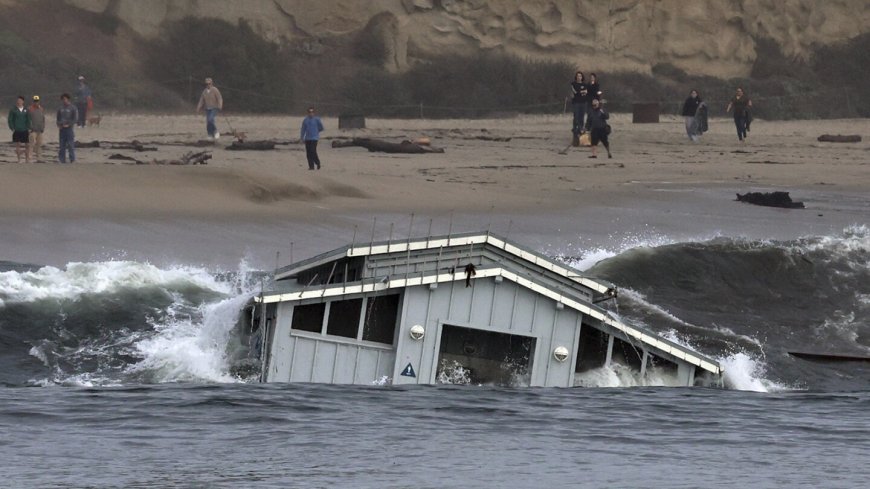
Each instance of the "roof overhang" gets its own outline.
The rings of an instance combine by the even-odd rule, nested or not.
[[[354,257],[369,256],[393,253],[418,251],[451,247],[458,247],[485,244],[540,267],[591,289],[600,294],[607,294],[615,288],[610,284],[584,276],[577,270],[559,263],[538,253],[522,248],[500,237],[488,233],[465,235],[433,237],[395,242],[382,242],[365,245],[353,245],[338,249],[286,267],[276,273],[275,279],[279,280],[293,276],[305,270],[345,257]]]

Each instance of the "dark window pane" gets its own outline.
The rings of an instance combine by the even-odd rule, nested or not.
[[[314,303],[316,304],[298,305],[294,306],[292,324],[292,329],[320,333],[322,329],[323,319],[325,311],[325,303]]]
[[[580,344],[575,366],[575,372],[580,373],[605,366],[609,338],[607,334],[584,322],[581,327],[580,336]]]
[[[362,303],[362,299],[350,299],[352,300],[335,301],[331,302],[327,328],[327,334],[351,338],[356,338],[358,329]]]
[[[395,294],[383,296],[369,297],[367,301],[367,309],[363,332],[363,340],[381,343],[393,344],[396,326],[398,319],[399,301],[400,295]]]

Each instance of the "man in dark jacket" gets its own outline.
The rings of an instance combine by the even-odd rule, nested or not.
[[[19,96],[16,101],[16,107],[12,108],[8,115],[8,124],[9,128],[12,132],[12,139],[16,146],[15,149],[18,163],[20,163],[23,154],[27,163],[31,162],[28,149],[30,120],[30,115],[25,105],[25,97]]]
[[[66,152],[68,151],[70,163],[74,163],[76,159],[75,152],[75,141],[74,128],[78,119],[78,110],[71,102],[69,94],[65,93],[61,97],[62,105],[57,112],[57,125],[59,129],[59,150],[58,159],[59,163],[66,163]]]
[[[687,135],[692,142],[697,142],[699,136],[697,120],[696,119],[699,108],[702,102],[699,92],[696,90],[691,90],[690,94],[684,103],[681,113],[684,118]]]
[[[593,99],[591,103],[592,110],[587,117],[586,128],[590,133],[590,137],[592,154],[588,157],[593,158],[598,158],[596,153],[598,143],[601,142],[607,151],[608,158],[612,158],[609,145],[608,136],[608,126],[607,122],[609,115],[604,109],[599,100]]]

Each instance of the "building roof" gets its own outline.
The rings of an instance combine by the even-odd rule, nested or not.
[[[485,244],[550,271],[591,289],[600,294],[610,294],[614,288],[613,284],[583,275],[580,271],[531,250],[519,246],[499,236],[489,233],[468,233],[446,236],[435,236],[397,241],[383,241],[366,244],[351,244],[281,268],[276,273],[275,279],[280,280],[293,277],[306,270],[345,257],[356,257],[403,252],[429,250],[447,247]]]

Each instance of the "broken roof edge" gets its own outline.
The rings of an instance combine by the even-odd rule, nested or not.
[[[380,241],[362,245],[350,244],[283,267],[276,271],[275,280],[291,278],[308,269],[346,257],[355,257],[411,251],[417,251],[447,247],[480,244],[488,244],[495,248],[541,267],[563,277],[581,284],[601,294],[608,294],[616,288],[612,283],[582,275],[582,272],[568,265],[560,263],[542,254],[523,247],[493,233],[462,233],[421,238],[411,238],[399,241]]]

